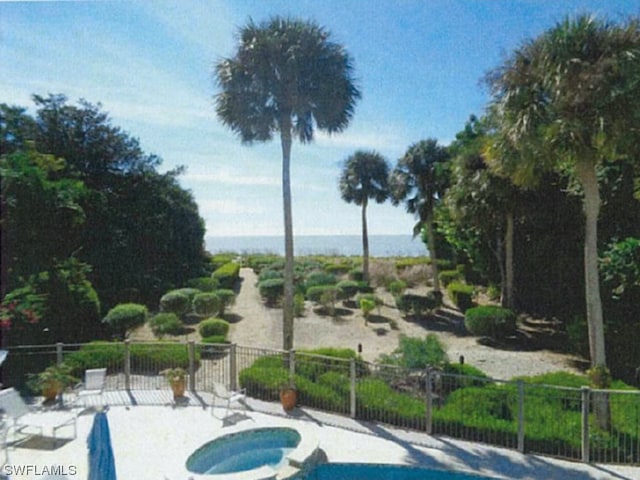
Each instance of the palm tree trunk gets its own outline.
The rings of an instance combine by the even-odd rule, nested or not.
[[[506,278],[505,297],[502,303],[503,306],[510,309],[514,308],[515,301],[514,294],[514,258],[513,254],[514,226],[514,216],[512,211],[508,211],[506,217],[505,248],[505,274]]]
[[[434,291],[440,292],[439,275],[435,243],[435,234],[433,222],[433,214],[429,214],[426,220],[427,236],[429,251],[431,262]]]
[[[584,263],[585,273],[585,289],[589,343],[592,368],[601,369],[606,369],[606,360],[603,315],[600,293],[597,244],[597,227],[600,205],[599,189],[595,162],[577,162],[577,174],[584,191],[585,233]],[[596,395],[594,399],[594,408],[598,425],[604,429],[608,429],[610,422],[610,414],[607,395]],[[605,388],[607,385],[593,385],[597,388]]]
[[[362,204],[362,231],[363,253],[363,281],[368,283],[369,279],[369,250],[368,233],[366,212],[368,200],[369,199],[365,198]]]
[[[290,157],[292,140],[291,133],[291,120],[289,115],[283,115],[280,122],[281,143],[283,159],[282,164],[282,188],[283,196],[285,257],[284,280],[283,317],[283,350],[291,350],[293,347],[293,339],[294,331],[293,327],[294,311],[294,248],[293,241],[292,206],[290,180]]]

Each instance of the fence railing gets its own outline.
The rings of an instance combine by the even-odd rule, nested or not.
[[[2,370],[3,385],[23,388],[27,374],[38,372],[52,364],[64,362],[73,365],[80,376],[85,368],[106,367],[108,371],[106,389],[111,390],[141,390],[168,389],[168,383],[161,373],[165,368],[182,367],[189,372],[189,390],[212,393],[214,383],[222,383],[233,389],[246,388],[248,396],[267,401],[277,401],[282,385],[294,384],[297,388],[299,405],[370,421],[509,448],[521,451],[589,462],[640,464],[640,390],[597,390],[526,383],[522,381],[506,381],[448,373],[436,369],[408,370],[392,365],[369,363],[356,358],[339,358],[302,352],[247,347],[231,344],[97,342],[83,345],[62,344],[12,347]]]

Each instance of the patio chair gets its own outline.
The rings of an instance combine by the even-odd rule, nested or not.
[[[82,406],[89,406],[88,403],[95,403],[93,402],[87,402],[86,399],[93,397],[98,397],[98,403],[92,406],[100,406],[100,401],[105,386],[107,369],[105,368],[100,368],[98,369],[86,369],[84,377],[84,382],[78,385],[75,390],[76,396],[72,403],[81,403]]]
[[[233,391],[228,389],[223,384],[217,383],[213,383],[213,396],[214,398],[211,407],[211,414],[215,417],[214,411],[216,404],[216,399],[219,399],[226,403],[225,416],[221,418],[226,418],[233,403],[240,403],[244,404],[244,400],[246,399],[246,389],[242,389],[238,391]]]
[[[24,401],[17,391],[11,387],[0,391],[0,408],[7,417],[13,421],[14,435],[30,428],[38,430],[40,436],[44,435],[44,429],[46,428],[52,431],[53,438],[56,438],[58,430],[66,426],[73,426],[73,440],[77,435],[77,415],[74,411],[46,410],[40,411],[31,409]]]

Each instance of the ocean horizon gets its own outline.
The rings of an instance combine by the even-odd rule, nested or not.
[[[353,256],[362,255],[362,237],[358,235],[294,235],[294,252],[295,256],[318,255]],[[275,236],[206,236],[206,249],[211,253],[234,252],[241,254],[271,254],[284,255],[284,236],[273,235]],[[413,257],[428,256],[428,250],[419,237],[414,238],[410,235],[399,235],[369,235],[369,243],[370,257],[391,257],[396,256]]]

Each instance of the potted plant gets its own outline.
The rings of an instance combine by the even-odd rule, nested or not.
[[[55,400],[59,394],[69,387],[78,383],[80,380],[71,374],[71,367],[63,363],[56,365],[52,365],[48,367],[43,371],[37,374],[29,374],[28,386],[33,390],[40,393],[44,398],[45,402],[50,402]]]
[[[295,387],[292,383],[286,383],[281,386],[280,391],[280,399],[283,409],[288,412],[296,407],[297,401],[297,391]]]
[[[178,398],[183,397],[186,389],[186,381],[187,371],[179,366],[175,368],[167,369],[161,372],[165,377],[168,381],[171,387],[173,392],[174,398]]]

